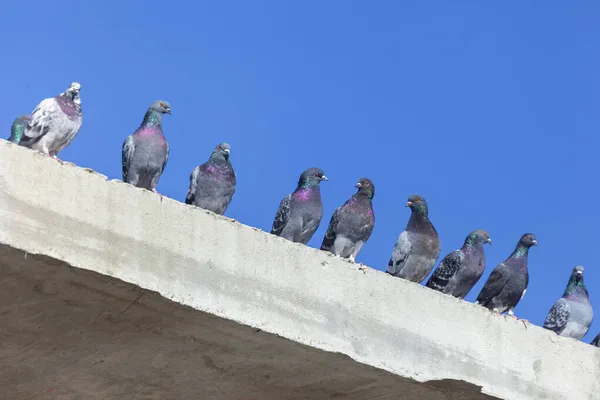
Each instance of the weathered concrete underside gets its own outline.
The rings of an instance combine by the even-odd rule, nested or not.
[[[356,362],[344,355],[322,351],[175,303],[152,292],[98,273],[70,267],[63,262],[43,256],[27,255],[19,250],[0,245],[0,329],[2,340],[0,347],[0,391],[2,399],[51,399],[238,399],[242,400],[327,399],[383,400],[388,399],[459,400],[492,399],[480,393],[480,388],[458,381],[420,383]]]

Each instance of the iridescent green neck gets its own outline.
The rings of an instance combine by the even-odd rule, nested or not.
[[[216,150],[214,151],[213,151],[210,157],[210,160],[213,161],[223,161],[227,162],[227,158],[220,151]]]
[[[142,123],[142,127],[161,127],[162,125],[162,114],[156,111],[152,110],[148,110],[145,115]]]
[[[372,201],[373,195],[372,191],[368,190],[359,190],[358,192],[354,194],[354,197],[364,197]]]
[[[15,143],[19,144],[21,140],[22,136],[24,132],[25,126],[24,124],[14,124],[12,127],[11,131],[11,135],[9,140],[13,143]]]
[[[528,248],[524,246],[521,244],[519,244],[514,251],[512,255],[512,258],[521,258],[527,256],[528,252]]]
[[[427,205],[423,204],[415,204],[413,210],[415,214],[417,214],[421,215],[425,217],[428,217],[428,209]]]
[[[467,237],[464,243],[464,246],[467,247],[471,248],[476,246],[477,242],[476,238],[470,235],[470,236]]]
[[[563,297],[576,298],[583,296],[587,298],[588,294],[587,289],[584,283],[583,278],[579,280],[572,278],[567,286],[563,295]]]

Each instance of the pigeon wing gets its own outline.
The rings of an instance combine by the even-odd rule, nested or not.
[[[568,302],[563,298],[561,298],[553,305],[546,318],[543,327],[550,330],[554,331],[556,334],[560,334],[565,328],[569,319],[570,313]]]
[[[281,203],[277,212],[273,223],[271,233],[279,236],[283,231],[288,221],[290,212],[291,198],[291,194],[282,199]]]
[[[464,253],[459,250],[455,250],[446,256],[440,263],[438,267],[428,281],[426,286],[433,289],[441,291],[445,288],[448,283],[457,273],[464,258]]]
[[[190,176],[190,185],[185,199],[185,203],[188,204],[193,204],[196,195],[198,175],[200,171],[200,166],[197,166],[192,172]]]
[[[510,276],[510,272],[503,262],[497,267],[495,268],[485,284],[477,298],[477,303],[485,305],[501,292],[504,287],[507,283]]]
[[[123,181],[127,183],[128,174],[132,157],[135,150],[135,144],[133,134],[124,141],[122,149],[122,167]]]
[[[340,207],[338,207],[334,212],[331,218],[329,226],[327,230],[320,249],[323,250],[327,250],[327,251],[331,250],[335,241],[336,235],[336,230],[338,223],[339,219]]]

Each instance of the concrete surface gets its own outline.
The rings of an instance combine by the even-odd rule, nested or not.
[[[364,269],[314,249],[289,242],[231,220],[167,199],[161,202],[155,194],[71,165],[64,165],[32,151],[0,141],[0,234],[2,270],[0,327],[2,334],[0,388],[14,398],[134,398],[287,399],[462,399],[489,398],[478,391],[505,399],[596,399],[599,391],[600,351],[594,347],[490,313],[481,308],[368,268]],[[224,319],[259,328],[260,332]],[[151,294],[157,292],[173,302]]]

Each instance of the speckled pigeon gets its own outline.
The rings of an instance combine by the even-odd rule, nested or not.
[[[57,155],[72,142],[78,133],[82,125],[82,112],[80,94],[81,85],[76,82],[72,82],[66,91],[55,97],[45,99],[41,101],[31,114],[31,118],[21,140],[20,145],[37,150],[56,159],[60,162]]]
[[[19,144],[26,128],[30,120],[30,115],[21,115],[15,119],[11,127],[11,134],[8,140],[13,143]]]
[[[230,155],[230,145],[226,143],[222,143],[216,146],[207,162],[195,168],[192,172],[190,178],[190,186],[185,201],[186,204],[192,204],[220,215],[224,214],[235,192],[236,180],[236,176],[229,159]]]
[[[171,106],[167,101],[159,100],[150,105],[139,128],[124,141],[122,149],[122,159],[123,181],[138,187],[150,190],[158,194],[156,187],[160,177],[167,163],[169,154],[169,146],[163,133],[162,126],[162,118],[164,113],[171,114]]]
[[[584,268],[581,266],[576,266],[572,272],[568,283],[562,297],[553,305],[546,318],[543,327],[553,331],[560,336],[568,337],[580,340],[586,335],[591,325],[593,318],[593,309],[589,299],[589,295],[584,282]]]
[[[422,197],[418,195],[413,195],[409,197],[406,206],[411,208],[412,212],[411,216],[405,229],[400,235],[394,247],[392,255],[387,268],[388,274],[415,282],[421,282],[431,271],[440,255],[440,241],[437,232],[428,217],[428,206],[426,200]]]
[[[463,299],[478,281],[484,272],[485,266],[485,255],[483,247],[485,243],[493,244],[488,232],[483,230],[474,230],[466,238],[462,247],[448,254],[441,262],[428,281],[426,286],[432,289]]]
[[[358,190],[345,204],[335,210],[331,219],[329,226],[322,243],[321,250],[325,250],[344,258],[348,258],[353,262],[364,244],[369,238],[373,230],[375,218],[372,205],[372,201],[375,191],[372,181],[366,178],[361,178],[355,186]]]
[[[295,191],[282,199],[274,220],[271,232],[273,234],[287,239],[291,241],[306,244],[312,237],[319,225],[322,217],[322,204],[320,190],[320,182],[324,180],[328,180],[323,171],[319,168],[309,168],[302,173]]]
[[[590,344],[596,347],[600,347],[600,332],[592,341]]]
[[[538,245],[535,235],[531,233],[526,233],[520,239],[513,253],[504,261],[495,267],[478,296],[475,304],[480,304],[490,310],[501,314],[507,311],[509,315],[514,316],[514,309],[525,293],[527,289],[529,279],[527,266],[529,247]]]

